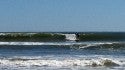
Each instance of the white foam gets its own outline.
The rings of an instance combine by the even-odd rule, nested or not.
[[[48,66],[61,67],[65,67],[80,66],[105,66],[104,62],[108,60],[109,61],[111,61],[111,63],[114,63],[118,65],[122,65],[125,64],[125,63],[119,61],[114,59],[104,58],[103,59],[101,58],[97,59],[66,59],[62,60],[48,59],[50,60],[45,59],[33,60],[26,60],[26,61],[22,59],[23,60],[16,60],[12,61],[7,59],[4,59],[0,60],[1,65],[0,63],[0,65],[9,66],[27,66],[25,67],[32,66]]]
[[[86,43],[74,42],[0,42],[0,45],[81,45]]]
[[[4,33],[0,33],[0,35],[7,35]]]
[[[91,42],[93,43],[89,42],[0,42],[0,45],[81,45],[81,48],[83,48],[91,46],[96,46],[106,44],[112,44],[117,42]],[[83,47],[83,45],[84,45],[84,46]]]
[[[68,45],[79,44],[83,44],[81,43],[74,43],[62,42],[0,42],[0,45]]]
[[[76,35],[74,34],[63,34],[65,35],[67,40],[75,41],[76,39]]]
[[[109,44],[117,43],[115,42],[99,42],[97,43],[91,43],[84,45],[86,46],[81,46],[78,48],[82,49],[80,48],[85,48],[93,46],[97,46],[105,44],[111,45]]]

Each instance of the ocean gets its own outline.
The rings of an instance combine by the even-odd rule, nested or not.
[[[125,70],[125,33],[123,32],[49,32],[45,33],[0,33],[0,70]]]

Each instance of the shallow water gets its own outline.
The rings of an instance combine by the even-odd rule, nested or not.
[[[94,42],[90,41],[92,42],[0,42],[0,69],[5,70],[44,70],[124,70],[125,68],[125,46],[125,42],[98,42]]]

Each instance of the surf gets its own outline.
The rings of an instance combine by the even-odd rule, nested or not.
[[[101,57],[91,58],[92,57],[86,58],[71,58],[73,57],[69,58],[65,58],[59,59],[60,58],[55,59],[53,58],[55,57],[50,57],[54,59],[51,59],[47,58],[49,59],[43,59],[42,57],[36,58],[32,57],[34,58],[30,57],[31,58],[27,57],[20,57],[16,58],[18,57],[14,57],[12,58],[8,58],[0,59],[0,64],[1,62],[0,66],[3,65],[11,67],[12,66],[19,66],[17,67],[23,66],[27,66],[25,67],[32,66],[37,66],[41,67],[43,66],[48,67],[52,66],[50,67],[74,67],[72,66],[84,67],[88,66],[93,67],[104,67],[102,66],[108,67],[123,66],[124,66],[125,63],[123,59],[105,58],[103,57],[99,58]]]

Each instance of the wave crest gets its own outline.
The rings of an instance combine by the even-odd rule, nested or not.
[[[8,65],[12,66],[10,65],[19,66],[51,66],[62,67],[66,66],[64,67],[80,66],[90,66],[94,67],[99,66],[107,66],[105,67],[118,66],[123,65],[122,62],[114,60],[108,59],[69,59],[59,60],[47,59],[49,60],[45,59],[28,59],[18,58],[14,58],[12,59],[4,59],[0,60],[0,66],[3,65]]]
[[[14,46],[14,45],[18,47],[18,45],[21,46],[19,45],[30,46],[34,46],[35,45],[37,47],[36,45],[40,46],[39,47],[43,45],[48,47],[45,48],[49,47],[48,48],[50,47],[55,48],[59,47],[57,48],[62,48],[63,50],[63,48],[78,49],[125,49],[125,43],[123,42],[95,42],[97,43],[91,42],[93,43],[89,42],[88,43],[86,42],[0,42],[0,46],[2,47],[3,45],[8,46],[12,46],[10,45]]]

